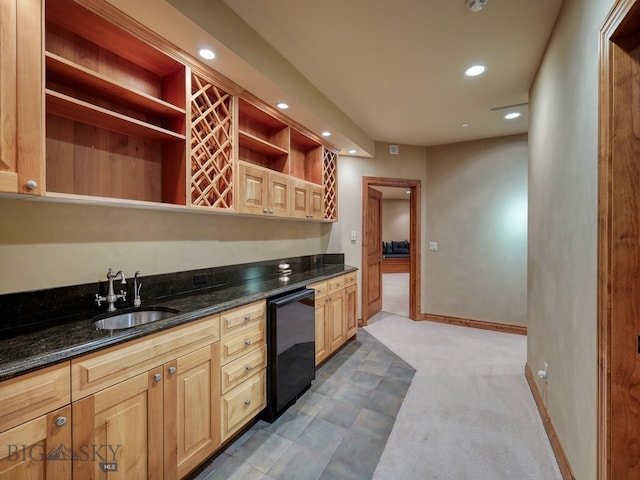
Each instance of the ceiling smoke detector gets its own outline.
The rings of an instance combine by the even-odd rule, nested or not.
[[[488,1],[489,0],[465,0],[465,1],[467,8],[473,12],[477,12],[481,10],[482,10]]]

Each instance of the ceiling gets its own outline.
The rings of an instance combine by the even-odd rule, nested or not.
[[[482,11],[474,13],[467,8],[464,0],[223,0],[226,4],[367,134],[375,141],[424,146],[458,142],[527,132],[528,126],[528,92],[563,0],[489,0]],[[474,62],[488,66],[487,72],[479,77],[465,77],[463,71]],[[525,103],[517,109],[524,115],[508,122],[503,117],[510,109],[492,109]]]

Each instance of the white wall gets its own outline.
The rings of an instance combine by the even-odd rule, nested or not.
[[[426,267],[425,284],[427,295],[423,312],[434,314],[514,325],[526,325],[527,286],[527,175],[528,147],[526,134],[427,148],[426,214],[428,241],[438,241],[438,251],[425,251]]]
[[[375,159],[342,156],[339,165],[339,222],[330,232],[329,251],[345,251],[346,262],[361,269],[362,199],[362,177],[367,176],[422,180],[421,215],[422,258],[421,273],[422,283],[420,313],[429,313],[517,325],[525,324],[526,300],[526,201],[527,179],[527,141],[526,134],[508,137],[429,148],[401,145],[399,156],[389,155],[387,144],[377,142]],[[428,239],[438,240],[442,248],[437,252],[428,252],[426,247]],[[348,237],[353,229],[359,233],[354,243]]]
[[[547,409],[576,476],[580,480],[596,479],[597,429],[597,241],[598,32],[614,0],[565,0],[558,21],[530,93],[529,170],[528,350],[528,363],[534,371],[543,368],[545,360],[550,365],[547,395]]]
[[[407,200],[383,198],[382,205],[382,240],[386,242],[408,240],[410,233],[410,202]]]

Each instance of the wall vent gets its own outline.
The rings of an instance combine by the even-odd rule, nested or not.
[[[399,149],[398,145],[390,144],[389,147],[389,154],[394,155],[398,155],[399,153]]]

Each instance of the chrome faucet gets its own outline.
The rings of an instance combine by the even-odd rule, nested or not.
[[[110,312],[116,311],[115,302],[119,299],[126,300],[126,296],[127,292],[121,289],[119,294],[114,294],[113,281],[119,276],[121,280],[121,284],[123,285],[127,284],[124,272],[119,270],[115,275],[110,267],[107,274],[108,284],[108,292],[106,297],[101,296],[98,294],[96,294],[95,301],[99,307],[101,306],[101,302],[104,301],[108,303],[107,311]]]
[[[138,277],[140,273],[139,271],[136,271],[134,277],[134,297],[133,306],[137,308],[141,306],[140,290],[142,286],[142,283],[138,284]]]

